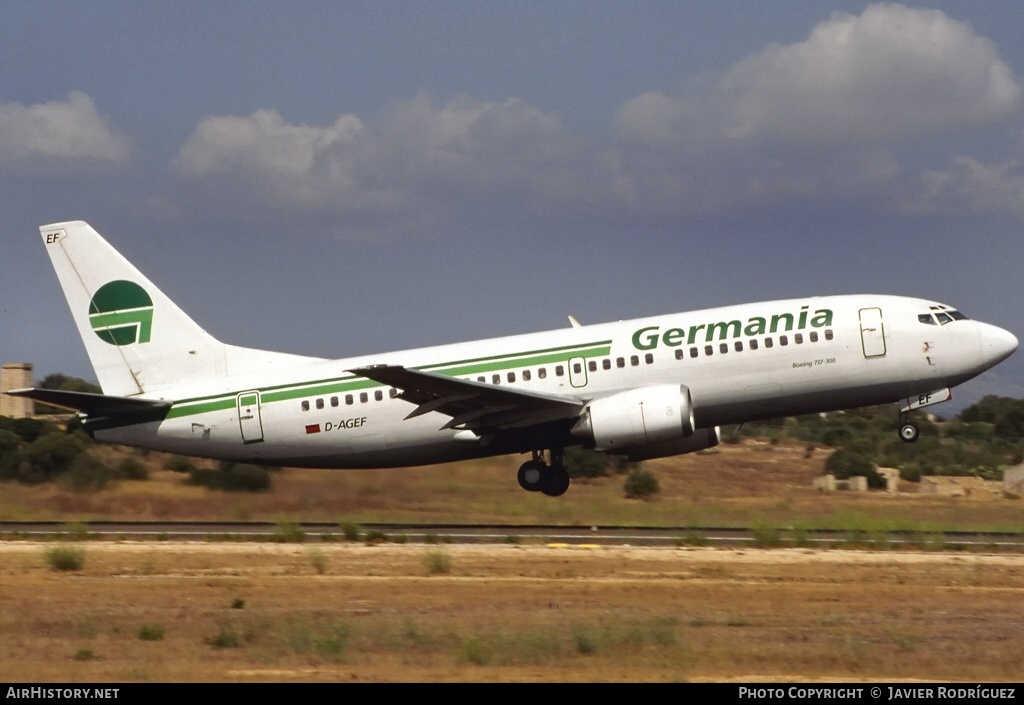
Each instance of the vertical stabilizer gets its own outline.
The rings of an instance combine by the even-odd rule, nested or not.
[[[304,358],[227,346],[209,335],[84,221],[72,221],[41,226],[40,233],[70,307],[72,315],[104,393],[109,395],[126,396],[150,393],[174,386],[222,378],[234,374],[258,369],[260,364],[291,363]]]

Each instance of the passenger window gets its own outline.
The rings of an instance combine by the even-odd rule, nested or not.
[[[523,370],[522,375],[523,380],[526,381],[530,381],[532,377],[532,374],[530,370]]]
[[[720,343],[719,347],[720,353],[725,354],[728,352],[728,344],[726,343]]]
[[[380,390],[376,390],[374,393],[374,397],[376,401],[381,401],[383,398],[383,392]]]
[[[788,336],[784,335],[780,335],[780,339],[779,341],[781,346],[787,346],[788,344]]]
[[[484,376],[479,376],[477,379],[478,382],[482,383],[486,383],[486,377]]]
[[[834,334],[833,336],[833,331],[830,329],[826,329],[824,333],[824,335],[825,339],[830,341],[833,340]]]
[[[772,348],[773,346],[773,342],[772,338],[768,337],[769,338],[766,338],[764,342],[766,348]]]
[[[697,358],[699,354],[698,348],[694,347],[691,347],[689,353],[691,358]]]
[[[507,375],[507,379],[509,383],[514,383],[516,379],[516,376],[514,372],[508,372]]]
[[[301,407],[302,411],[309,411],[310,409],[310,405],[308,400],[305,400],[301,402]]]
[[[582,365],[579,363],[573,363],[573,373],[576,374],[580,374],[582,371]]]
[[[354,402],[353,395],[349,394],[345,396],[345,404],[348,405],[352,405]]]
[[[564,367],[561,365],[557,365],[555,368],[555,375],[560,377],[564,375]]]
[[[751,339],[749,342],[750,349],[755,350],[757,350],[759,346],[759,341],[756,339]]]
[[[588,366],[588,370],[591,372],[596,372],[597,370],[597,362],[595,361],[589,361]]]
[[[500,383],[500,375],[498,374],[493,374],[492,377],[492,383],[496,385]]]
[[[930,314],[919,314],[918,317],[919,322],[930,325],[936,325],[935,321]]]
[[[682,348],[677,348],[675,351],[675,359],[680,360],[684,359],[684,352]]]
[[[611,368],[611,360],[609,359],[606,359],[602,360],[602,368],[605,370],[610,370]]]
[[[332,396],[330,400],[330,406],[335,407],[339,406],[339,401],[338,397],[334,396]]]
[[[368,400],[368,393],[364,392],[359,394],[359,398],[361,403],[366,403]]]
[[[392,398],[397,398],[398,394],[398,390],[395,388],[391,388],[389,391],[389,397]]]
[[[625,366],[625,359],[621,357],[620,357],[616,359],[616,366],[619,368],[624,368]]]
[[[713,346],[709,345],[706,345],[704,349],[704,353],[709,356],[713,355]]]
[[[648,364],[653,364],[654,359],[652,353],[648,353],[646,354],[645,355],[645,363]]]
[[[638,366],[639,364],[639,357],[635,355],[634,355],[630,357],[630,362],[632,366]]]
[[[324,401],[322,398],[318,398],[315,403],[317,409],[323,409],[325,405],[324,406]]]
[[[795,334],[794,335],[794,342],[797,344],[801,344],[805,341],[803,341],[803,336],[801,333],[797,333]]]
[[[818,334],[816,331],[812,331],[809,335],[810,343],[814,343],[818,342]]]
[[[742,352],[743,350],[743,345],[742,341],[736,341],[734,345],[735,351],[738,352]]]
[[[538,372],[538,376],[541,380],[546,378],[546,368],[539,368]]]

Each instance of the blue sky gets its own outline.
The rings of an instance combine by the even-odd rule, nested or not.
[[[38,377],[54,371],[94,378],[35,229],[46,222],[86,219],[210,332],[227,342],[331,358],[561,327],[569,314],[593,322],[765,299],[836,293],[876,292],[931,297],[1024,336],[1019,273],[1024,232],[1024,18],[1018,2],[873,4],[861,2],[265,2],[0,2],[0,360],[34,362]],[[1024,365],[1015,358],[964,388],[960,401],[988,392],[1024,396]]]

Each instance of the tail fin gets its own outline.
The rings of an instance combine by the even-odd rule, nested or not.
[[[42,226],[40,231],[99,382],[106,395],[127,396],[150,393],[174,386],[218,379],[275,365],[289,365],[313,359],[224,345],[208,334],[85,222],[73,221]]]

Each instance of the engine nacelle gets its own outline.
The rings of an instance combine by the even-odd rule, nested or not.
[[[694,432],[694,419],[691,397],[688,387],[681,385],[654,385],[633,389],[592,401],[572,429],[572,435],[585,445],[599,451],[619,453],[632,448],[675,441],[686,438]]]
[[[715,427],[698,429],[690,436],[680,439],[626,449],[617,453],[626,455],[629,461],[638,461],[684,454],[699,451],[719,445],[721,439],[719,427]]]

